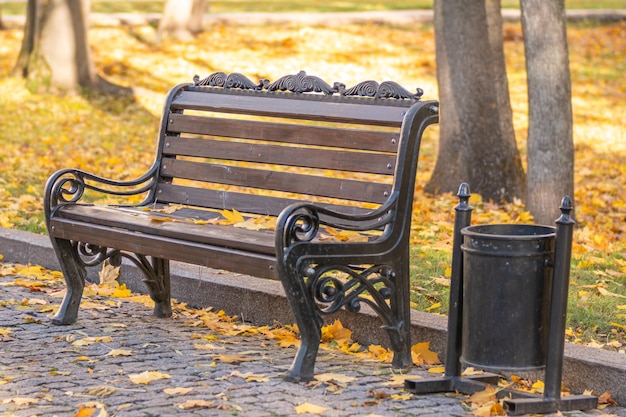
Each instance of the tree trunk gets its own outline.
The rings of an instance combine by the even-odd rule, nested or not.
[[[167,0],[165,4],[164,11],[158,27],[157,36],[159,42],[164,36],[171,36],[182,41],[188,41],[203,30],[203,15],[208,9],[208,2],[205,0]]]
[[[468,182],[474,192],[481,194],[484,198],[499,201],[524,196],[524,174],[514,135],[505,69],[503,47],[501,39],[501,17],[496,15],[495,10],[499,10],[499,4],[491,1],[489,7],[485,7],[485,0],[434,0],[437,71],[440,99],[440,141],[438,158],[433,174],[425,190],[429,192],[455,192],[461,182]]]
[[[522,26],[524,38],[528,84],[529,116],[528,143],[528,181],[526,205],[537,223],[552,224],[559,215],[560,201],[565,194],[573,198],[574,149],[572,127],[571,83],[570,78],[564,0],[521,0]]]
[[[128,89],[112,85],[98,76],[93,63],[87,39],[87,21],[90,5],[89,0],[27,0],[27,16],[23,41],[17,64],[13,71],[14,75],[20,75],[27,79],[27,85],[32,91],[48,90],[68,92],[75,92],[81,87],[114,94],[128,93]]]

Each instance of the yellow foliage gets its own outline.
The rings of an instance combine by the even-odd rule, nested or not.
[[[319,415],[324,413],[327,409],[326,407],[319,406],[309,403],[305,403],[294,407],[296,414],[314,414]]]
[[[327,343],[333,341],[340,345],[351,343],[351,339],[352,331],[348,329],[343,327],[342,323],[338,320],[335,320],[332,324],[328,325],[322,327],[322,337],[321,339],[323,343]]]
[[[437,352],[430,351],[430,342],[422,342],[412,346],[411,351],[412,360],[415,365],[435,365],[440,363]]]
[[[143,371],[145,372],[134,374],[129,374],[128,376],[131,381],[136,384],[148,384],[157,380],[162,379],[170,379],[171,377],[170,375],[156,371]]]

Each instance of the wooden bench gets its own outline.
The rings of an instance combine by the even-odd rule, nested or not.
[[[282,281],[301,334],[301,344],[287,378],[311,380],[321,334],[321,313],[331,313],[344,306],[349,310],[358,310],[362,302],[368,304],[381,316],[395,354],[393,366],[410,366],[409,237],[415,178],[421,137],[425,127],[438,121],[436,101],[420,101],[421,89],[412,94],[393,82],[366,81],[348,89],[341,82],[332,85],[302,72],[270,82],[265,79],[256,84],[240,74],[218,73],[172,89],[166,99],[154,165],[139,179],[115,182],[77,169],[62,169],[51,176],[47,183],[44,206],[48,232],[66,280],[67,294],[53,320],[58,325],[76,322],[87,269],[106,261],[118,266],[123,256],[141,268],[158,317],[171,316],[169,262],[173,260]],[[120,204],[93,204],[98,195],[121,200]],[[241,213],[247,221],[236,220]]]

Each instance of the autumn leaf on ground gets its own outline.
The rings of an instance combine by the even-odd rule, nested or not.
[[[437,353],[429,350],[430,342],[422,342],[412,346],[411,351],[412,359],[414,364],[418,366],[425,364],[428,365],[435,365],[440,363]]]
[[[72,417],[107,417],[108,413],[106,412],[104,404],[97,402],[88,402],[86,403],[79,404],[79,411]]]
[[[175,388],[167,388],[163,390],[163,392],[169,395],[185,395],[193,391],[194,389],[190,387],[188,388],[179,387]]]
[[[138,374],[129,374],[128,376],[131,381],[136,384],[148,384],[157,380],[164,379],[169,379],[172,377],[167,374],[155,371],[145,371]]]
[[[423,378],[421,376],[406,374],[396,374],[392,375],[391,380],[383,384],[384,385],[388,387],[404,387],[405,383],[406,380],[421,379]]]
[[[132,292],[131,290],[126,287],[126,284],[120,284],[116,282],[116,286],[115,291],[111,292],[111,297],[120,298],[127,298],[131,296]]]
[[[440,308],[442,305],[442,303],[441,302],[437,302],[426,308],[425,309],[426,312],[429,312],[436,309]]]
[[[96,343],[108,343],[112,342],[112,340],[111,336],[103,336],[99,337],[86,337],[72,342],[72,345],[76,347],[82,347],[90,345]]]
[[[393,358],[393,351],[387,348],[385,348],[379,345],[370,345],[368,348],[368,353],[370,358],[377,360],[384,363],[391,363]]]
[[[227,354],[218,354],[220,355],[215,355],[213,358],[218,361],[230,364],[238,364],[244,362],[254,361],[255,359],[256,358],[246,357],[241,355]]]
[[[306,413],[321,415],[327,408],[309,403],[305,403],[294,407],[295,410],[297,414],[308,414]]]
[[[21,397],[14,397],[12,398],[2,399],[0,402],[3,404],[13,404],[17,405],[26,406],[36,403],[40,400],[35,398]]]
[[[488,403],[497,401],[496,390],[492,385],[486,385],[485,389],[481,391],[476,392],[470,396],[470,398],[465,402],[475,405],[479,407],[484,405]]]
[[[211,351],[216,350],[223,350],[227,349],[223,346],[216,345],[211,343],[207,343],[203,344],[194,344],[194,348],[196,349],[203,350]]]
[[[340,345],[347,343],[351,343],[351,339],[352,331],[344,327],[339,320],[335,320],[332,324],[328,325],[322,327],[322,337],[321,339],[322,343],[335,342]]]
[[[607,405],[618,406],[617,402],[611,398],[612,392],[610,391],[606,391],[598,397],[598,404],[603,405]]]
[[[198,400],[189,400],[183,403],[175,403],[174,405],[179,408],[186,410],[196,408],[212,408],[215,403],[214,401]]]
[[[466,403],[470,404],[473,410],[470,414],[481,417],[487,417],[491,415],[506,415],[497,398],[497,390],[491,385],[487,385],[484,390],[472,394]]]
[[[242,373],[238,371],[234,371],[229,375],[232,377],[236,377],[244,379],[247,382],[269,382],[269,378],[268,378],[263,374],[255,374],[251,372],[243,373]]]
[[[110,263],[105,261],[102,265],[102,269],[98,272],[99,280],[99,286],[115,286],[119,277],[120,271],[120,267],[113,267]]]
[[[332,382],[346,386],[350,382],[356,380],[356,377],[352,377],[344,374],[328,373],[323,373],[315,375],[314,379],[323,382]]]
[[[122,356],[132,356],[133,352],[132,350],[114,349],[113,349],[104,356],[108,356],[117,357]]]
[[[265,333],[266,338],[270,338],[277,339],[280,347],[287,348],[293,346],[299,346],[300,340],[295,332],[287,328],[282,327],[276,329],[270,330]]]
[[[435,366],[437,367],[432,367],[428,369],[428,373],[433,373],[440,374],[445,372],[445,368],[441,366]]]
[[[110,386],[94,386],[96,387],[92,387],[87,391],[87,395],[102,397],[111,395],[117,392],[117,388]]]
[[[111,307],[107,305],[100,302],[94,301],[83,300],[82,302],[81,300],[80,308],[83,309],[106,310],[110,308]]]

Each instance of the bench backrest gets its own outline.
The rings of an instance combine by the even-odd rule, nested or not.
[[[420,103],[418,94],[412,94],[393,83],[366,82],[348,90],[338,82],[332,87],[316,77],[300,74],[284,77],[272,84],[264,80],[256,84],[238,74],[217,73],[203,80],[196,79],[195,83],[178,86],[170,92],[162,120],[159,148],[159,174],[156,201],[217,209],[235,209],[242,212],[277,216],[283,208],[292,202],[306,200],[326,203],[347,212],[356,212],[375,208],[387,201],[392,194],[398,162],[404,164],[398,154],[400,148],[403,122],[410,107]],[[418,148],[421,131],[401,140],[418,142],[411,145]],[[409,156],[414,166],[417,162],[417,153]],[[362,97],[364,93],[379,97]]]

